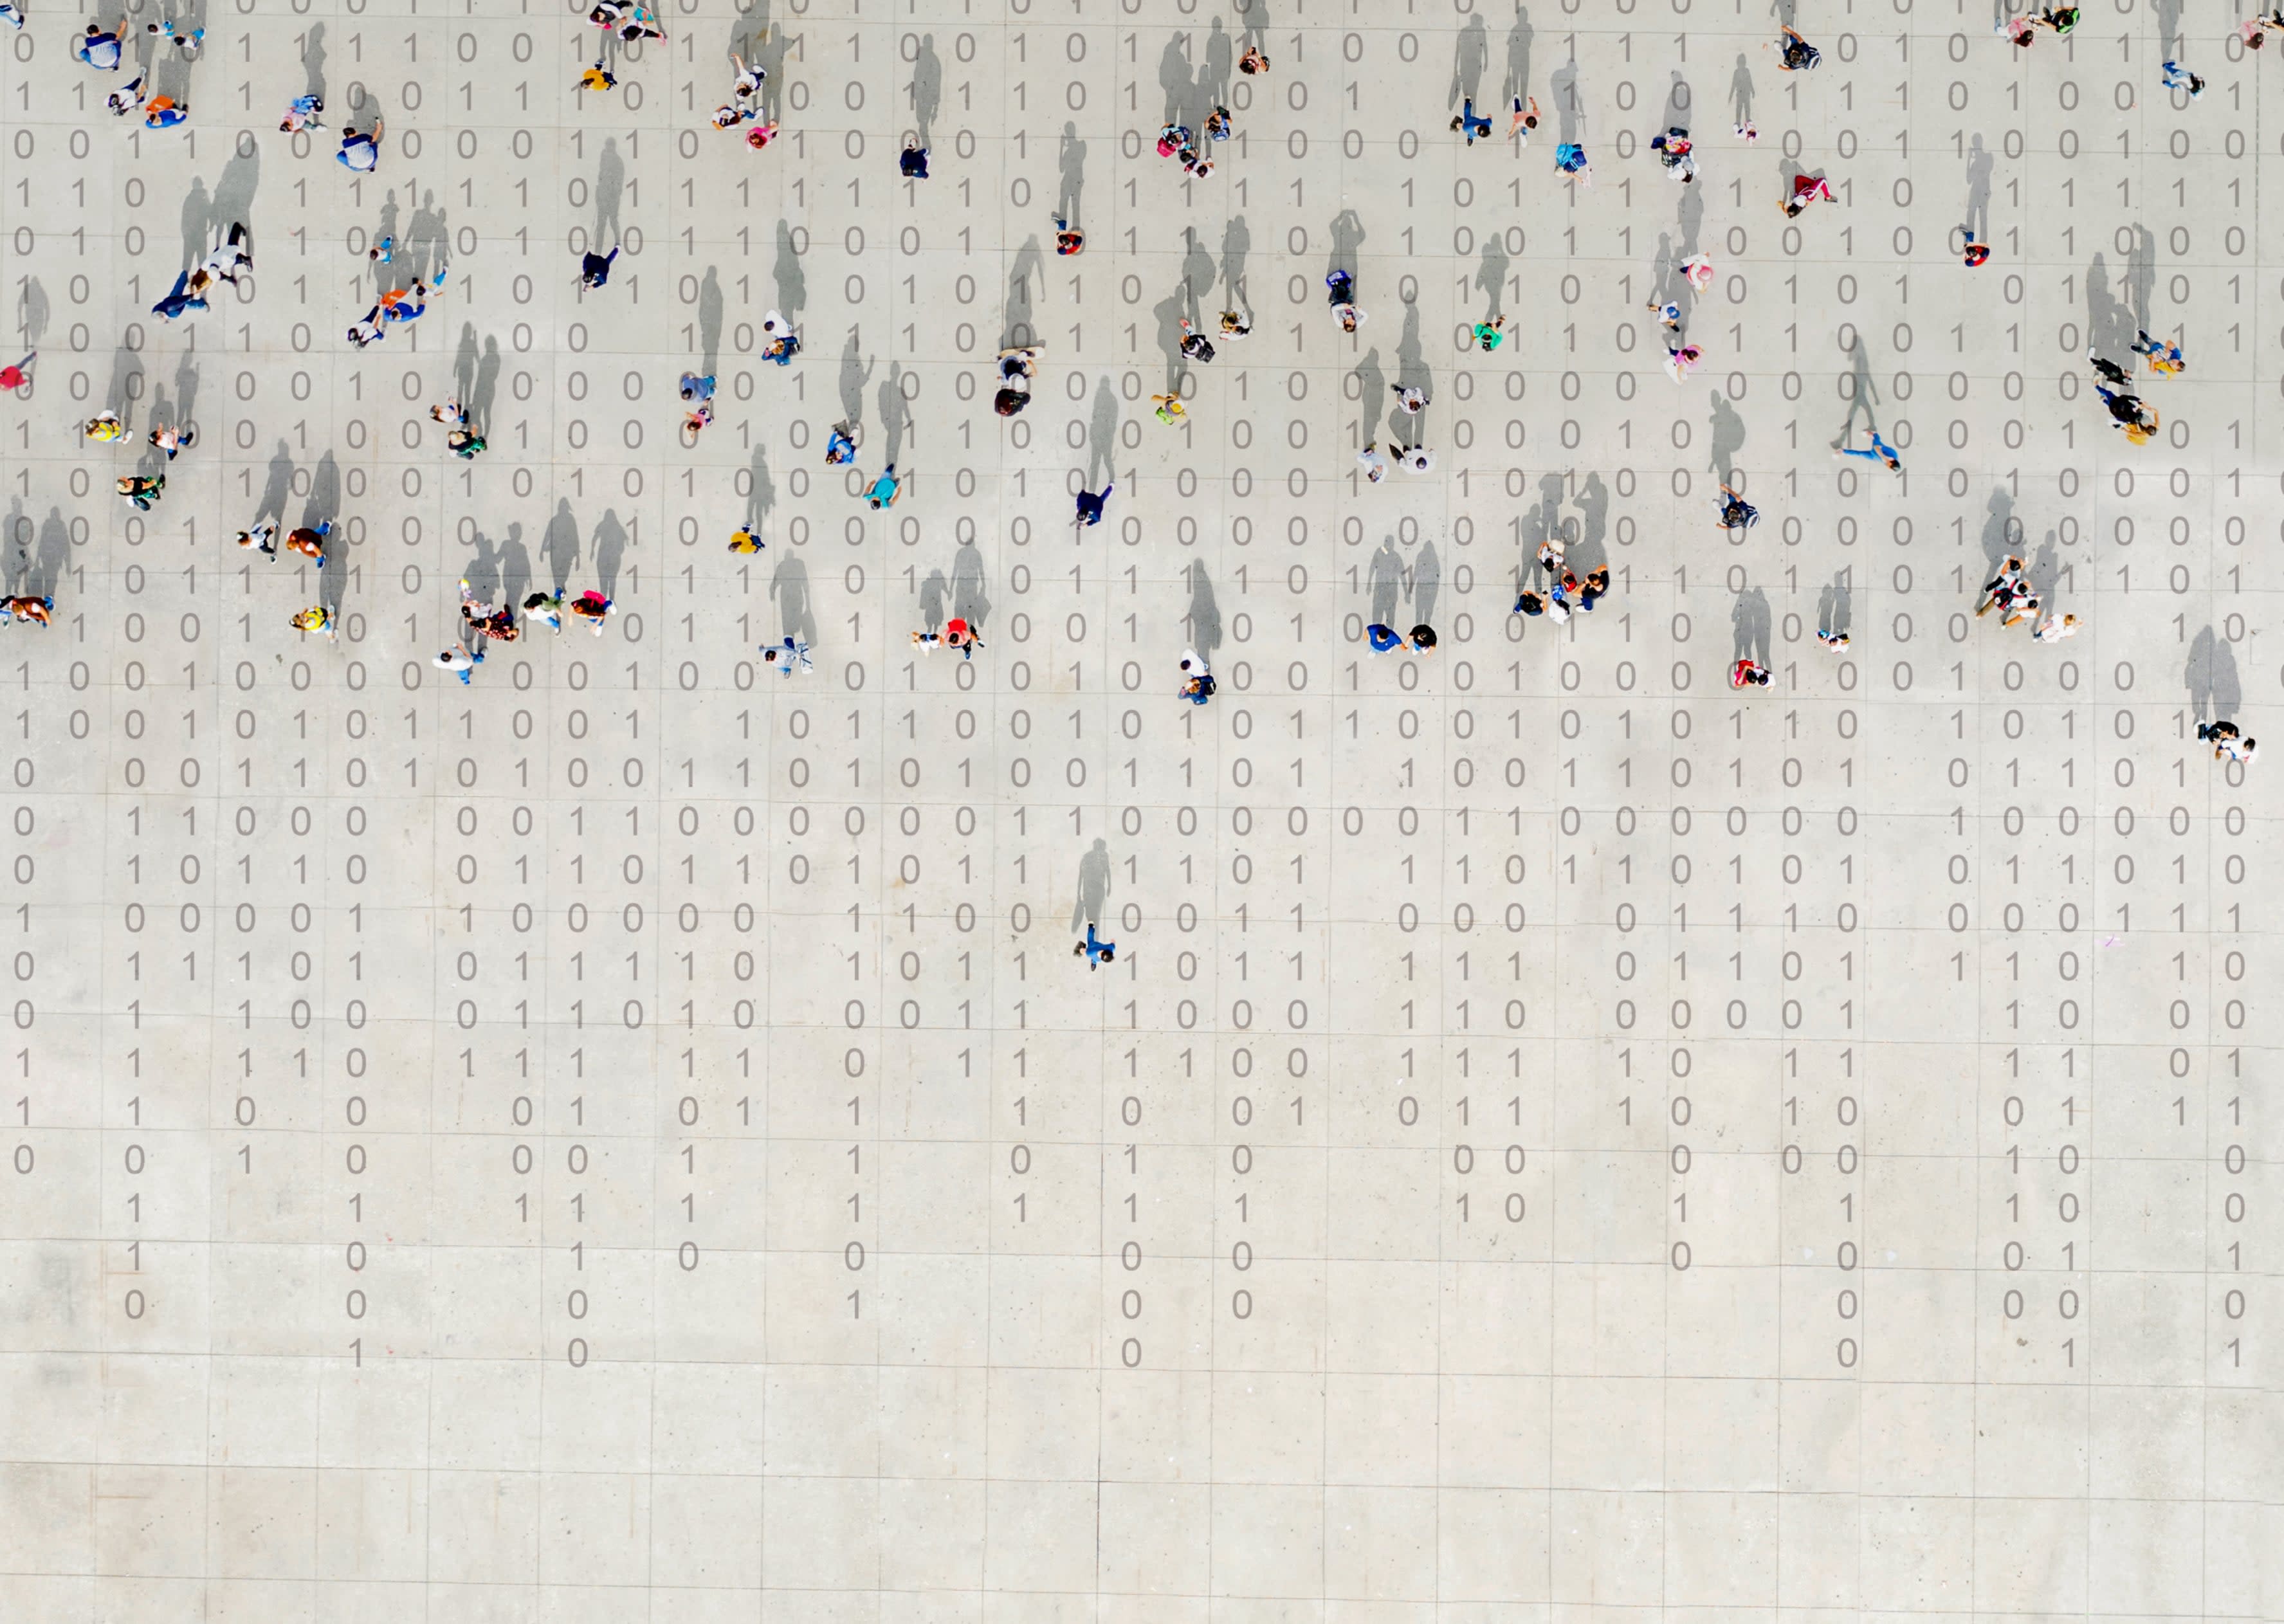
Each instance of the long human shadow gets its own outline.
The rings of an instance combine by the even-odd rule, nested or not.
[[[1367,449],[1378,443],[1381,424],[1389,410],[1388,384],[1381,364],[1377,347],[1368,348],[1358,363],[1355,371],[1361,416],[1357,432],[1359,450]]]
[[[1002,332],[1002,347],[1017,347],[1036,343],[1033,317],[1033,283],[1044,276],[1044,259],[1036,234],[1029,236],[1015,255],[1010,268]]]
[[[1750,657],[1765,665],[1771,657],[1772,610],[1764,589],[1750,586],[1736,593],[1732,610],[1733,658],[1740,659]]]
[[[1869,365],[1867,347],[1860,332],[1854,335],[1850,349],[1847,396],[1849,408],[1840,429],[1831,443],[1834,449],[1846,448],[1856,435],[1859,418],[1865,426],[1877,432],[1880,421],[1877,407],[1877,391]]]
[[[1853,623],[1853,602],[1851,571],[1844,566],[1820,589],[1819,605],[1819,629],[1838,634],[1850,633]]]
[[[1731,401],[1718,390],[1709,391],[1709,467],[1723,483],[1733,483],[1735,470],[1735,457],[1744,446],[1747,433],[1745,422]]]
[[[2195,722],[2233,720],[2242,703],[2242,686],[2232,645],[2210,625],[2199,629],[2191,642],[2183,675]]]
[[[785,633],[813,644],[818,638],[809,576],[805,562],[789,550],[777,560],[768,592],[778,606],[780,622]]]
[[[1416,620],[1422,623],[1432,623],[1443,579],[1442,560],[1434,541],[1430,538],[1423,542],[1420,550],[1408,574],[1411,597]]]
[[[1670,70],[1667,98],[1662,115],[1661,129],[1690,127],[1693,98],[1690,85],[1680,69]]]
[[[945,621],[945,605],[950,591],[949,579],[941,569],[932,569],[918,584],[917,595],[922,631],[937,632]]]
[[[1241,313],[1249,312],[1251,306],[1246,282],[1246,266],[1251,246],[1249,229],[1243,215],[1234,215],[1225,223],[1221,254],[1221,273],[1226,298],[1226,308]]]
[[[1979,241],[1989,242],[1991,230],[1989,215],[1995,156],[1985,146],[1983,135],[1978,131],[1971,138],[1967,159],[1967,198],[1962,223]]]
[[[1077,869],[1075,902],[1070,929],[1075,935],[1091,926],[1100,926],[1112,880],[1112,865],[1106,841],[1098,836],[1090,849],[1082,855]]]
[[[971,540],[963,542],[956,552],[950,582],[952,613],[980,631],[983,628],[992,607],[982,556],[975,543]]]
[[[104,399],[106,410],[119,417],[129,429],[133,429],[133,406],[142,397],[144,391],[145,368],[138,352],[122,343],[114,350],[113,369]]]
[[[789,221],[781,219],[777,228],[777,249],[772,270],[777,296],[776,308],[798,328],[807,297],[807,284],[800,254],[795,246]]]
[[[923,148],[931,144],[931,132],[941,105],[943,71],[930,33],[922,35],[916,48],[910,91],[915,131]]]
[[[548,570],[552,592],[559,596],[568,591],[572,574],[578,562],[581,548],[581,529],[567,499],[560,499],[542,535],[539,555]]]
[[[860,345],[860,329],[853,324],[849,330],[839,371],[839,394],[842,418],[853,431],[861,428],[864,416],[864,391],[872,376],[877,363],[863,358]]]
[[[304,93],[324,99],[326,90],[325,67],[326,64],[325,30],[326,23],[321,20],[313,22],[302,35],[301,63],[304,72]]]
[[[268,463],[262,493],[252,516],[252,523],[258,524],[265,520],[283,524],[287,502],[293,486],[295,465],[286,441],[281,437]]]
[[[1371,621],[1393,626],[1398,618],[1397,608],[1404,590],[1404,567],[1393,535],[1387,535],[1367,563],[1365,584],[1370,599]]]
[[[717,269],[708,264],[699,289],[699,325],[701,355],[699,370],[703,376],[711,377],[717,374],[725,309],[724,299]]]
[[[1484,238],[1481,260],[1473,283],[1485,297],[1485,320],[1495,320],[1503,314],[1506,279],[1512,259],[1505,246],[1503,232],[1492,232]]]
[[[1755,83],[1747,56],[1740,51],[1737,56],[1730,85],[1733,121],[1736,126],[1744,127],[1752,125],[1755,95]]]
[[[758,536],[763,535],[776,500],[776,489],[769,470],[764,449],[758,446],[754,449],[749,465],[742,471],[746,499],[745,521],[747,527]]]
[[[1075,229],[1081,225],[1087,143],[1077,136],[1075,121],[1067,121],[1059,146],[1059,185],[1055,215]]]
[[[1482,96],[1482,80],[1490,61],[1487,26],[1480,14],[1472,15],[1455,36],[1453,69],[1447,95],[1447,109],[1459,107],[1463,99],[1479,103]]]
[[[621,564],[629,543],[629,533],[614,509],[606,507],[597,527],[593,541],[593,557],[600,589],[606,597],[615,597]]]
[[[1501,101],[1506,102],[1529,98],[1531,52],[1535,35],[1527,9],[1517,4],[1514,20],[1506,36],[1505,73],[1501,88]]]
[[[875,395],[880,417],[884,459],[890,465],[901,460],[906,437],[911,431],[913,420],[910,404],[903,387],[906,377],[900,362],[892,362],[888,374],[881,381]]]
[[[466,411],[471,424],[481,433],[487,430],[490,423],[503,361],[497,336],[488,337],[481,352],[478,347],[476,329],[471,322],[464,324],[454,362],[455,394]]]
[[[622,236],[621,215],[626,184],[626,165],[615,138],[606,138],[598,158],[594,190],[596,213],[592,243],[597,252],[607,252],[606,245],[617,246]]]
[[[1202,562],[1194,558],[1184,567],[1192,598],[1184,620],[1191,646],[1207,659],[1208,664],[1224,639],[1224,621],[1211,580]]]
[[[1107,480],[1115,475],[1115,459],[1121,419],[1121,402],[1107,373],[1099,379],[1092,407],[1089,432],[1089,459],[1085,483],[1088,489],[1100,489],[1099,480]]]

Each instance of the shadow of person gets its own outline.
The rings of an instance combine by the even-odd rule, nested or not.
[[[1520,98],[1527,100],[1529,97],[1531,56],[1534,31],[1526,9],[1519,3],[1515,8],[1515,16],[1506,40],[1506,59],[1501,90],[1501,101],[1511,104]]]
[[[626,180],[626,167],[614,137],[606,139],[599,157],[595,186],[596,215],[594,238],[596,252],[607,252],[606,245],[618,245],[622,236],[621,214]]]
[[[1163,95],[1162,124],[1182,123],[1187,118],[1193,99],[1194,78],[1189,59],[1190,36],[1187,30],[1176,30],[1160,55],[1159,79]]]
[[[331,450],[323,453],[313,471],[301,522],[301,527],[313,528],[339,518],[340,511],[342,478],[337,460]],[[346,555],[347,547],[343,545],[327,549],[329,558],[336,554]]]
[[[962,542],[955,555],[951,580],[951,612],[980,631],[983,629],[991,607],[982,556],[974,541]]]
[[[1735,470],[1734,458],[1746,441],[1746,425],[1741,416],[1721,391],[1709,391],[1710,427],[1709,467],[1717,474],[1722,483],[1733,483]]]
[[[789,221],[781,219],[777,228],[777,248],[773,269],[778,308],[797,327],[806,301],[806,280],[800,254],[794,241]]]
[[[1590,472],[1580,486],[1575,503],[1579,522],[1577,537],[1567,547],[1567,558],[1570,566],[1582,574],[1608,564],[1606,541],[1610,496],[1599,472]]]
[[[326,88],[325,74],[326,52],[325,39],[326,25],[323,20],[312,23],[302,36],[301,55],[306,94],[324,98]]]
[[[1235,215],[1226,222],[1221,254],[1222,264],[1221,272],[1227,301],[1226,308],[1242,313],[1250,311],[1251,306],[1246,285],[1246,263],[1251,246],[1249,229],[1243,215]]]
[[[1166,391],[1177,392],[1183,380],[1185,362],[1179,347],[1184,337],[1183,321],[1189,313],[1190,297],[1186,284],[1178,284],[1153,307],[1156,341],[1165,363]]]
[[[838,388],[842,420],[849,426],[853,436],[864,422],[864,393],[872,378],[876,363],[863,358],[859,328],[853,324],[849,332],[839,370]]]
[[[916,48],[910,92],[915,129],[921,146],[931,145],[931,131],[942,101],[943,67],[933,43],[933,33],[922,35]]]
[[[202,178],[195,178],[181,206],[180,222],[182,247],[180,269],[188,269],[197,265],[209,251],[212,200]]]
[[[756,535],[765,535],[767,523],[774,506],[775,488],[769,471],[764,448],[757,446],[754,451],[749,465],[742,472],[746,501],[745,523]]]
[[[2242,687],[2232,646],[2210,625],[2199,629],[2190,644],[2184,675],[2194,721],[2201,723],[2234,719],[2242,703]]]
[[[629,543],[628,532],[613,508],[606,508],[598,524],[593,542],[595,567],[598,574],[599,589],[606,597],[616,597],[619,570]]]
[[[933,569],[919,584],[918,596],[922,630],[929,632],[937,632],[945,621],[945,605],[950,589],[949,580],[941,569]]]
[[[1485,320],[1494,321],[1503,315],[1506,277],[1512,261],[1505,245],[1503,234],[1493,231],[1484,238],[1481,261],[1473,281],[1485,298]]]
[[[1850,569],[1843,567],[1820,589],[1819,605],[1819,629],[1836,634],[1849,634],[1852,629],[1852,582]]]
[[[1464,101],[1479,102],[1482,96],[1482,82],[1489,64],[1490,50],[1486,25],[1482,15],[1472,15],[1454,38],[1454,65],[1447,96],[1447,109],[1459,109]]]
[[[1028,238],[1011,263],[1003,324],[1002,348],[1029,346],[1037,342],[1033,324],[1032,283],[1035,277],[1044,277],[1044,261],[1037,238],[1034,235]]]
[[[1980,536],[1988,571],[1995,574],[1998,567],[2009,554],[2016,554],[2022,545],[2024,533],[2019,519],[2013,514],[2014,499],[2003,485],[1993,488],[1987,503],[1985,518]]]
[[[1224,624],[1212,582],[1201,561],[1193,558],[1185,566],[1184,573],[1191,593],[1190,605],[1185,616],[1185,631],[1190,645],[1207,660],[1208,667],[1224,637]]]
[[[1075,121],[1067,121],[1059,146],[1059,186],[1055,215],[1075,229],[1080,227],[1087,144],[1077,136]]]
[[[581,532],[567,499],[561,499],[543,533],[539,552],[549,571],[551,589],[557,596],[567,592],[573,571],[578,563],[581,547]]]
[[[1687,129],[1691,121],[1692,94],[1690,87],[1681,70],[1671,70],[1667,98],[1662,115],[1661,129],[1678,128]]]
[[[904,441],[914,421],[904,389],[906,376],[900,362],[892,362],[888,376],[880,384],[876,396],[881,422],[885,461],[896,464],[903,458]]]
[[[1397,619],[1404,582],[1404,567],[1393,536],[1386,536],[1367,564],[1366,585],[1371,605],[1370,620],[1374,623],[1394,626]]]
[[[1846,391],[1849,406],[1842,426],[1831,443],[1834,449],[1847,447],[1855,436],[1859,416],[1865,426],[1877,433],[1880,419],[1876,409],[1877,393],[1869,365],[1867,348],[1861,333],[1854,335],[1850,349],[1850,366]]]
[[[778,605],[783,633],[811,644],[818,640],[807,566],[802,558],[788,551],[778,560],[768,590]]]
[[[700,285],[699,301],[699,322],[701,353],[699,371],[702,376],[712,377],[717,374],[724,314],[724,298],[716,267],[708,264]]]
[[[1378,442],[1381,422],[1390,410],[1388,385],[1375,347],[1366,350],[1355,370],[1361,415],[1357,433],[1359,450],[1370,448]]]
[[[18,311],[18,326],[20,334],[27,348],[35,348],[48,326],[51,310],[51,303],[43,286],[37,277],[27,276],[22,279]]]
[[[145,374],[144,365],[137,350],[122,344],[115,349],[113,374],[105,396],[105,409],[116,415],[131,431],[134,403],[143,396]]]
[[[1089,850],[1081,857],[1076,875],[1076,894],[1070,927],[1074,934],[1081,934],[1090,926],[1100,926],[1112,880],[1112,867],[1105,839],[1098,837]]]
[[[257,524],[266,519],[282,524],[295,472],[295,465],[286,440],[281,437],[268,464],[262,493],[253,516],[253,522]]]
[[[1443,578],[1441,558],[1434,542],[1430,539],[1425,541],[1409,573],[1410,593],[1413,613],[1418,622],[1432,624]]]
[[[1983,135],[1978,132],[1972,137],[1967,160],[1967,199],[1962,224],[1981,242],[1990,241],[1989,213],[1994,163],[1993,154],[1985,147]]]
[[[1582,74],[1574,57],[1555,69],[1550,79],[1550,96],[1560,123],[1560,142],[1579,144],[1581,137],[1580,100],[1578,88]]]
[[[1192,108],[1193,124],[1201,129],[1206,116],[1216,107],[1224,104],[1229,95],[1235,57],[1233,42],[1217,16],[1210,26],[1196,85],[1196,98]]]
[[[498,568],[504,603],[520,606],[530,591],[532,577],[531,562],[528,551],[522,540],[522,524],[511,521],[498,550]]]
[[[1747,56],[1740,51],[1737,56],[1730,86],[1733,122],[1738,128],[1752,124],[1755,93],[1754,82]]]
[[[500,556],[493,540],[479,527],[473,537],[474,554],[463,566],[462,577],[478,597],[488,602],[498,599],[502,582]]]
[[[1089,431],[1089,458],[1086,484],[1088,489],[1100,489],[1098,479],[1107,480],[1115,475],[1115,458],[1121,418],[1120,402],[1107,373],[1099,379],[1093,404]]]
[[[1329,228],[1330,251],[1326,269],[1327,274],[1344,269],[1353,273],[1361,292],[1363,277],[1359,259],[1366,234],[1360,218],[1353,208],[1343,208],[1332,221]]]
[[[63,582],[71,545],[69,526],[58,507],[53,506],[40,526],[36,552],[25,579],[23,589],[29,596],[54,597]]]
[[[1749,586],[1737,593],[1733,606],[1733,658],[1752,657],[1764,665],[1770,660],[1772,611],[1764,589]]]

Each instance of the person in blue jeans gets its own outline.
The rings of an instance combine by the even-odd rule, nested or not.
[[[1115,943],[1099,940],[1094,923],[1089,922],[1085,941],[1075,946],[1074,953],[1085,955],[1091,971],[1103,964],[1115,962]]]
[[[121,35],[90,22],[74,47],[75,56],[92,68],[106,71],[117,70],[122,59]]]
[[[337,161],[355,172],[372,172],[377,168],[379,146],[382,133],[382,121],[376,117],[370,132],[361,132],[352,127],[345,126],[342,130]]]
[[[1079,525],[1090,527],[1101,522],[1107,500],[1115,485],[1107,482],[1100,493],[1082,490],[1076,495],[1076,520]]]
[[[1837,455],[1882,462],[1892,470],[1901,472],[1902,466],[1899,457],[1881,438],[1875,426],[1868,430],[1871,444],[1869,449],[1855,448],[1835,448]]]
[[[612,267],[621,250],[616,245],[607,254],[599,254],[590,250],[583,253],[580,286],[583,291],[598,290],[606,285]]]
[[[1465,130],[1467,144],[1471,147],[1478,138],[1488,139],[1492,132],[1492,121],[1487,117],[1474,113],[1471,97],[1464,99],[1462,113],[1452,119],[1450,128],[1455,131]]]
[[[174,288],[152,307],[153,312],[170,321],[177,319],[188,313],[206,311],[209,307],[207,301],[201,296],[190,291],[191,271],[179,272]]]

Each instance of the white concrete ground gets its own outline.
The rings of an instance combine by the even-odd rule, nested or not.
[[[188,123],[145,131],[68,51],[86,19],[36,1],[0,67],[4,312],[40,353],[0,429],[8,591],[55,598],[53,625],[6,629],[9,1032],[0,1188],[0,1615],[13,1620],[1384,1620],[1682,1611],[2273,1617],[2263,1515],[2278,1499],[2273,765],[2218,766],[2195,722],[2276,728],[2280,519],[2278,46],[2248,56],[2215,5],[2089,4],[2076,35],[2010,47],[1983,0],[1805,0],[1819,68],[1782,72],[1766,7],[1655,0],[1501,7],[1209,0],[677,0],[663,41],[608,55],[616,90],[575,89],[601,36],[570,7],[204,1],[201,56],[131,35]],[[496,647],[465,688],[440,668],[465,575],[485,597],[602,589],[611,620]],[[1508,613],[1550,534],[1613,589],[1566,627]],[[1971,611],[2009,550],[2083,634],[2053,647]],[[149,308],[237,220],[252,225],[255,273],[176,324]],[[2087,347],[2139,369],[2159,433],[2129,446],[2089,390]],[[710,127],[736,51],[768,65],[766,150]],[[420,319],[359,352],[342,335],[379,293],[450,270]],[[325,569],[230,545],[256,519],[335,525]],[[1197,181],[1151,144],[1221,104],[1237,128]],[[1045,347],[1029,410],[991,415],[995,353]],[[148,428],[196,425],[147,516],[111,483],[160,466]],[[1411,428],[1437,465],[1365,484],[1356,449]],[[2138,324],[2185,344],[2187,374],[2152,379],[2126,346]],[[489,443],[462,463],[426,409],[457,393]],[[1650,302],[1672,298],[1702,364],[1677,384]],[[676,383],[715,372],[717,420],[686,447]],[[1646,143],[1677,123],[1698,142],[1695,184],[1670,181]],[[1436,629],[1433,657],[1368,653],[1370,621]],[[338,126],[379,113],[379,170],[337,164]],[[955,615],[981,629],[973,661],[909,640]],[[757,359],[771,308],[802,335],[790,367]],[[1342,336],[1324,280],[1345,267],[1367,320]],[[1219,680],[1203,709],[1176,696],[1185,645]],[[1803,170],[1838,192],[1788,223],[1779,204]],[[1714,519],[1724,477],[1762,512],[1735,535]],[[822,461],[834,421],[857,427],[859,476]],[[786,678],[756,649],[792,634],[816,668]],[[1445,126],[1470,96],[1497,129],[1472,149]],[[298,138],[275,126],[306,90],[331,129]],[[1545,113],[1527,149],[1504,138],[1518,89]],[[1071,493],[1109,480],[1106,522],[1077,529]],[[617,244],[607,286],[577,289],[581,251]],[[1905,466],[1835,458],[1875,426]],[[1177,355],[1185,316],[1217,336],[1209,365]],[[1099,972],[1072,954],[1090,919],[1118,950]],[[2210,81],[2197,102],[2159,85],[2174,56]],[[905,485],[888,512],[860,497],[890,458]],[[899,179],[897,147],[924,128],[929,177]],[[1586,144],[1591,190],[1555,172],[1563,139]]]

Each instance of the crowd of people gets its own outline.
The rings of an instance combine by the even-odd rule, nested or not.
[[[601,633],[614,608],[603,592],[533,593],[520,605],[481,603],[463,582],[459,641],[434,660],[468,683],[492,643],[516,641],[528,624],[560,631],[567,617]],[[1513,613],[1560,623],[1592,611],[1612,588],[1608,566],[1571,570],[1559,535],[1539,545],[1536,575],[1519,586]],[[1391,384],[1397,433],[1367,436],[1356,456],[1363,484],[1378,486],[1392,469],[1424,478],[1439,465],[1423,429],[1432,394],[1424,381]],[[168,324],[206,314],[215,288],[239,286],[254,264],[250,227],[238,220],[151,308]],[[1670,377],[1684,382],[1707,357],[1687,332],[1691,295],[1705,293],[1716,273],[1709,255],[1693,252],[1670,267],[1683,291],[1648,301]],[[2002,627],[2025,626],[2042,644],[2077,635],[2080,617],[2049,607],[2020,558],[2006,558],[1975,613],[1998,611]],[[606,41],[576,83],[582,93],[615,90],[609,41],[626,46],[666,37],[661,16],[640,0],[596,0],[585,19]],[[732,52],[729,95],[710,114],[711,125],[766,149],[781,131],[770,112],[768,68]],[[1193,126],[1173,116],[1159,129],[1154,149],[1196,182],[1216,174],[1215,152],[1237,135],[1237,115],[1216,99]],[[2093,397],[2131,445],[2147,445],[2160,428],[2160,414],[2138,394],[2132,361],[2115,358],[2091,351]],[[360,350],[424,316],[449,274],[442,265],[381,292],[345,335]],[[191,424],[158,421],[145,437],[163,461],[116,477],[117,495],[144,513],[165,501],[168,465],[199,443]],[[842,419],[825,436],[825,465],[848,471],[871,511],[895,507],[910,486],[891,459],[869,476],[858,472],[859,427]],[[994,360],[993,413],[1012,418],[1029,409],[1046,354],[1036,342],[1004,347]],[[1223,309],[1212,332],[1183,316],[1173,348],[1180,363],[1203,367],[1254,330],[1249,312]],[[162,130],[189,117],[177,98],[148,93],[146,72],[115,85],[102,101],[108,113]],[[1676,184],[1696,186],[1711,158],[1683,123],[1670,122],[1647,142],[1652,159]],[[2079,27],[2080,8],[2065,4],[2001,18],[1997,31],[2019,51]],[[128,62],[129,25],[93,22],[78,30],[73,54],[98,75],[118,75]],[[485,426],[456,395],[429,409],[451,457],[470,460],[487,451]],[[1336,264],[1325,277],[1326,305],[1340,333],[1356,335],[1366,322],[1357,264]],[[716,376],[685,371],[679,379],[683,443],[692,446],[715,419]],[[384,126],[378,117],[340,129],[336,161],[355,174],[372,173],[381,164]],[[1362,632],[1370,652],[1428,656],[1437,647],[1433,626],[1396,627],[1373,621]],[[1740,472],[1722,481],[1715,501],[1717,527],[1734,540],[1761,519]],[[1840,198],[1822,171],[1790,169],[1780,207],[1788,220]],[[1797,26],[1785,21],[1767,46],[1783,74],[1814,73],[1824,55]],[[922,652],[950,647],[969,661],[986,646],[975,623],[960,617],[911,635]],[[1834,455],[1901,472],[1904,460],[1874,424],[1833,446]],[[2158,380],[2186,371],[2182,343],[2140,330],[2129,348]],[[802,351],[794,323],[774,308],[762,319],[760,359],[789,367]],[[205,29],[163,20],[145,25],[154,48],[195,59],[204,49]],[[576,245],[582,295],[604,293],[621,248]],[[325,130],[325,101],[314,89],[289,98],[278,128],[294,135]],[[790,676],[815,670],[808,644],[790,635],[761,649],[763,663]],[[282,547],[323,574],[331,522],[292,529]],[[1493,119],[1467,95],[1450,125],[1469,148],[1493,139]],[[1179,696],[1204,706],[1216,691],[1204,660],[1192,649],[1182,655]],[[1540,124],[1537,101],[1520,90],[1510,97],[1508,140],[1525,148]],[[0,602],[0,621],[44,626],[53,616],[51,599],[17,596]],[[2227,760],[2250,761],[2257,746],[2224,719],[2200,730]],[[2273,7],[2235,26],[2242,47],[2255,51],[2284,27],[2284,8]],[[1555,172],[1583,188],[1593,175],[1582,142],[1565,139],[1554,148]],[[1171,428],[1187,425],[1193,407],[1178,382],[1151,399],[1152,417]],[[897,152],[898,176],[917,184],[931,178],[929,147],[917,132]],[[2160,88],[2194,101],[2207,82],[2175,59],[2159,65]],[[1082,531],[1101,523],[1115,485],[1076,492],[1074,524]],[[81,422],[87,441],[118,442],[128,433],[120,412],[107,409]],[[1472,346],[1488,354],[1505,342],[1508,318],[1494,311],[1470,326]],[[1068,213],[1053,217],[1056,254],[1069,258],[1085,251],[1086,233]],[[334,636],[337,611],[321,603],[295,613],[292,624],[306,634]],[[1963,227],[1954,241],[1969,271],[1991,262],[1992,243]],[[276,557],[278,525],[268,519],[238,534],[239,545]],[[1732,668],[1733,687],[1768,686],[1772,674],[1748,658]],[[753,526],[740,526],[728,543],[732,553],[758,554],[767,543]],[[1249,43],[1235,66],[1248,77],[1270,73],[1268,55]],[[0,389],[27,386],[35,355],[0,371]],[[367,255],[376,267],[394,263],[396,245],[384,235]],[[0,0],[0,22],[21,29],[26,16],[12,0]],[[1827,626],[1817,633],[1826,649],[1846,648],[1848,634]],[[1749,145],[1760,132],[1741,118],[1733,133]],[[1091,963],[1109,961],[1110,944],[1085,948]]]

